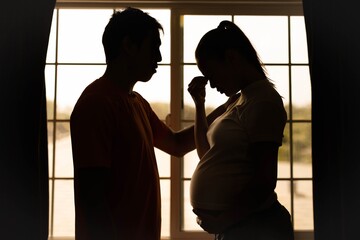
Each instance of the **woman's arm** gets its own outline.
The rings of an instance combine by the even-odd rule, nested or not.
[[[250,186],[249,193],[254,199],[253,204],[261,204],[261,201],[271,194],[274,190],[276,186],[277,178],[277,173],[278,153],[279,145],[274,142],[258,142],[250,144],[249,149],[249,156],[251,161],[255,163],[255,170],[251,187]],[[259,202],[255,201],[258,200]]]
[[[196,104],[195,125],[194,123],[194,137],[197,153],[200,159],[204,156],[207,151],[209,150],[210,146],[207,139],[208,123],[206,118],[205,107],[204,103],[199,103],[201,104]]]
[[[208,123],[206,118],[205,107],[205,100],[206,94],[205,87],[207,83],[207,79],[203,77],[196,77],[189,83],[188,90],[192,97],[194,101],[196,109],[194,129],[194,138],[197,151],[200,160],[204,155],[210,148],[207,138],[206,134],[208,129]]]
[[[155,147],[167,153],[177,157],[181,157],[188,153],[196,148],[195,139],[195,124],[193,125],[178,131],[174,131],[163,123],[160,123],[163,125],[158,128],[159,129],[154,131],[155,136]],[[204,103],[205,99],[205,84],[203,87],[203,91],[204,96],[199,100],[203,102],[200,107],[198,106],[196,110],[199,115],[202,119],[203,125],[208,126],[218,117],[225,112],[228,106],[233,103],[239,98],[240,94],[237,94],[229,98],[225,103],[220,105],[205,117],[207,122],[203,119],[205,115]],[[205,139],[206,137],[206,131],[205,134]],[[199,118],[197,122],[199,123]],[[199,127],[199,125],[196,126]]]

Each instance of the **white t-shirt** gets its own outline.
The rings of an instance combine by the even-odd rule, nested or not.
[[[229,107],[225,113],[218,118],[210,125],[207,133],[207,137],[210,148],[200,161],[192,176],[190,191],[191,203],[194,208],[198,208],[212,210],[225,210],[236,206],[236,201],[241,193],[243,188],[249,184],[254,172],[255,166],[248,157],[248,147],[250,143],[259,142],[276,142],[279,146],[282,144],[283,132],[287,118],[281,97],[273,87],[268,80],[256,82],[243,89],[239,100],[233,105]],[[275,202],[276,196],[275,194],[271,197]],[[270,200],[264,199],[264,203]]]

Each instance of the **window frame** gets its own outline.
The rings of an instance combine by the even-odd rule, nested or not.
[[[170,93],[171,97],[170,106],[170,117],[167,123],[175,130],[180,130],[183,122],[182,115],[182,91],[180,91],[183,87],[183,68],[184,64],[183,57],[183,41],[178,39],[183,39],[182,25],[183,15],[274,15],[303,16],[302,0],[279,0],[227,1],[216,0],[198,1],[185,0],[181,1],[154,1],[150,0],[138,1],[132,1],[80,0],[75,1],[71,0],[58,0],[55,9],[117,9],[129,6],[147,9],[169,9],[171,13],[170,19],[171,23],[170,52],[170,68],[171,86]],[[181,229],[182,221],[182,198],[183,200],[182,189],[183,180],[182,173],[182,159],[177,157],[171,156],[170,175],[170,233],[171,239],[192,239],[196,240],[205,239],[214,239],[208,234],[201,232],[184,231]],[[296,230],[295,235],[296,239],[305,239],[310,240],[314,239],[313,235],[313,231],[302,231]],[[65,240],[74,239],[71,237],[52,237],[51,235],[49,239]],[[53,122],[63,122],[67,120],[56,119],[54,114],[54,119],[48,121],[49,125]],[[69,179],[50,177],[53,186],[55,180],[69,180]],[[293,181],[292,173],[289,181]],[[288,66],[297,65],[291,64],[289,60]],[[296,121],[289,121],[291,129],[291,123]],[[289,105],[291,109],[291,97]],[[54,106],[54,113],[56,110],[56,106]],[[52,152],[55,153],[55,148]]]

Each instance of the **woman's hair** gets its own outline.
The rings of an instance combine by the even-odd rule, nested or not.
[[[140,45],[149,33],[157,31],[163,31],[163,27],[157,20],[141,10],[139,9],[129,7],[122,11],[117,11],[113,14],[105,28],[102,38],[102,41],[104,48],[106,58],[106,62],[109,62],[117,57],[118,55],[122,40],[126,37],[129,37],[136,44]]]
[[[197,60],[212,58],[220,60],[224,59],[226,51],[230,49],[234,49],[238,51],[247,61],[255,66],[258,71],[263,73],[266,77],[266,71],[256,51],[250,41],[241,29],[237,25],[230,21],[225,20],[220,23],[218,27],[207,32],[201,39],[197,47],[195,52],[195,56]]]

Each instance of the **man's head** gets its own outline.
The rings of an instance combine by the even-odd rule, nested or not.
[[[102,40],[106,57],[106,62],[108,63],[117,58],[120,53],[120,49],[125,38],[140,46],[143,42],[148,36],[148,35],[156,32],[163,31],[161,24],[155,19],[146,13],[138,9],[129,7],[122,11],[118,11],[113,14],[108,24],[107,25],[103,34]]]

